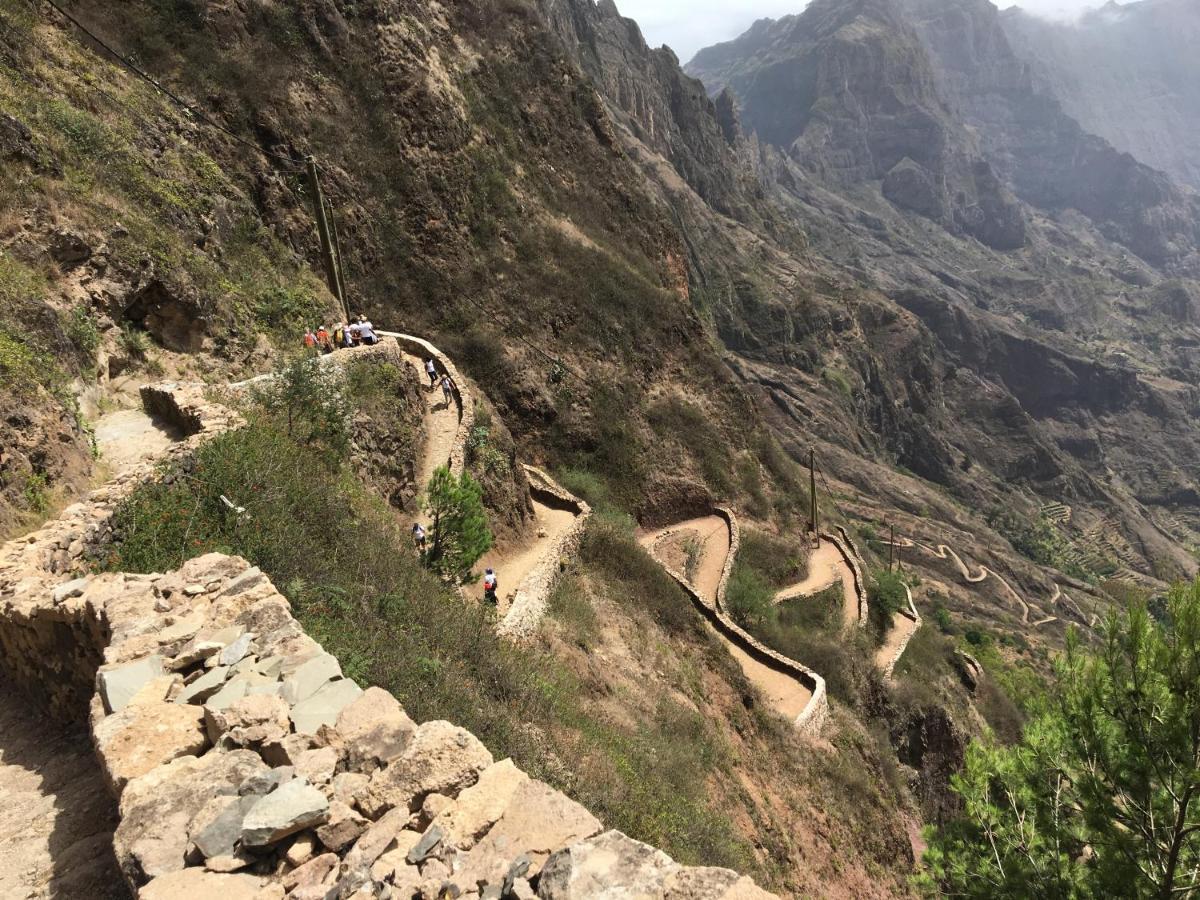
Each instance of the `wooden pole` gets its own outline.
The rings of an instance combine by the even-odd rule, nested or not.
[[[819,528],[817,494],[815,471],[815,449],[810,447],[810,518],[814,539],[819,541]]]
[[[346,315],[345,323],[349,326],[349,310],[345,285],[343,260],[338,231],[331,204],[326,201],[327,209],[327,217],[332,235],[335,258],[338,287],[344,314]]]
[[[306,161],[310,190],[312,197],[315,218],[321,245],[322,255],[328,286],[348,320],[345,303],[338,274],[332,239],[319,180],[317,165],[314,157],[309,156]]]

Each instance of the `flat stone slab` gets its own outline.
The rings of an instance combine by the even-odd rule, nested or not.
[[[242,843],[247,847],[265,846],[297,832],[325,823],[330,818],[330,804],[322,793],[303,779],[292,779],[258,800],[245,816],[242,831]]]
[[[322,725],[334,725],[341,711],[361,695],[363,691],[352,680],[342,679],[330,682],[308,698],[297,703],[291,710],[291,717],[297,733],[306,734],[316,734]]]
[[[152,680],[163,675],[163,658],[158,655],[152,655],[117,667],[101,670],[98,674],[98,686],[106,713],[110,714],[124,709],[135,695]]]

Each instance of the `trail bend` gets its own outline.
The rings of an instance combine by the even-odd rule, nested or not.
[[[639,540],[649,553],[673,574],[689,583],[710,611],[719,612],[719,594],[732,547],[729,525],[721,516],[711,515],[692,519],[640,535]],[[764,696],[772,708],[793,722],[799,720],[809,709],[815,693],[795,677],[766,664],[743,644],[708,623],[710,627],[738,663],[746,677]]]
[[[978,571],[973,573],[955,550],[947,544],[941,543],[933,546],[905,537],[896,537],[892,545],[904,549],[919,548],[938,559],[952,559],[965,582],[972,584],[982,583],[990,577],[996,580],[1007,594],[1015,601],[1021,610],[1022,623],[1037,627],[1058,620],[1057,616],[1045,615],[1030,623],[1030,614],[1034,609],[1021,593],[1016,590],[1004,577],[989,567],[980,565]],[[1049,599],[1052,606],[1063,595],[1060,588],[1055,584],[1055,594]]]

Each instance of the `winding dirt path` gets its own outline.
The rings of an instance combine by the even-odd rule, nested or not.
[[[821,539],[817,548],[810,554],[808,562],[808,574],[805,579],[776,593],[773,602],[777,604],[787,601],[816,594],[840,582],[842,596],[843,626],[852,626],[858,622],[860,599],[856,590],[854,575],[838,547],[828,540]]]
[[[431,387],[424,366],[424,361],[415,355],[402,351],[404,361],[415,368],[424,396],[423,431],[425,436],[416,475],[418,491],[424,492],[435,469],[449,464],[460,424],[459,410],[453,400],[446,404],[440,386],[435,385]]]
[[[987,566],[980,566],[978,572],[972,574],[968,566],[954,549],[946,544],[938,544],[934,547],[906,537],[896,537],[895,546],[907,549],[918,547],[938,559],[952,559],[965,582],[972,584],[982,583],[989,577],[994,578],[1008,595],[1015,600],[1021,611],[1022,623],[1037,627],[1057,620],[1058,616],[1044,615],[1030,624],[1030,613],[1035,610],[1022,595],[1001,575]],[[1050,601],[1053,605],[1063,594],[1056,584],[1056,591]]]
[[[724,566],[730,551],[729,529],[724,519],[714,515],[690,520],[640,536],[639,541],[656,559],[678,572],[687,574],[687,545],[691,540],[697,543],[699,551],[691,578],[694,587],[706,604],[715,609]],[[717,630],[712,629],[739,664],[748,680],[760,690],[773,708],[791,721],[795,721],[808,706],[813,694],[794,678],[762,663]]]
[[[498,615],[504,616],[511,607],[515,593],[525,579],[538,565],[543,557],[574,524],[577,514],[569,510],[552,507],[532,499],[535,514],[530,533],[523,541],[494,547],[474,567],[475,574],[481,576],[488,567],[493,568],[499,579]],[[478,596],[482,597],[482,585],[473,589]]]
[[[873,659],[875,667],[886,672],[898,662],[900,656],[911,638],[921,625],[919,621],[897,613],[892,616],[892,626],[889,630],[882,645],[876,649]]]
[[[0,678],[0,897],[33,900],[48,898],[102,900],[126,900],[129,896],[116,865],[111,836],[117,822],[116,805],[104,783],[87,732],[66,730],[56,725]]]

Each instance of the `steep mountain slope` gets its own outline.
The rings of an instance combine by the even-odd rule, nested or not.
[[[1048,97],[1038,95],[1010,49],[990,3],[817,2],[800,15],[758,24],[735,42],[702,51],[688,68],[706,79],[710,92],[729,87],[739,96],[745,125],[786,142],[759,152],[760,173],[814,238],[814,250],[848,268],[861,282],[879,287],[936,333],[937,376],[923,378],[948,416],[933,431],[958,447],[962,473],[947,465],[955,453],[923,453],[922,473],[968,497],[988,482],[980,471],[962,475],[973,464],[998,477],[994,489],[1017,478],[1044,498],[1093,507],[1100,518],[1118,509],[1126,535],[1149,558],[1193,564],[1171,544],[1194,541],[1186,532],[1157,533],[1190,507],[1197,445],[1187,422],[1196,401],[1192,322],[1185,297],[1195,296],[1195,201],[1163,176],[1087,134]],[[912,135],[897,111],[940,124],[935,135],[957,137],[947,145],[977,155],[1022,201],[1017,212],[1026,225],[1022,246],[1002,251],[960,238],[954,225],[932,228],[915,219],[906,195],[897,195],[897,170],[843,165],[849,145],[903,147]],[[952,185],[954,169],[946,153],[901,164],[924,185]],[[861,117],[843,116],[844,138],[828,139],[828,110],[862,110]],[[984,394],[960,378],[968,372],[989,387]],[[775,110],[793,109],[791,128],[784,128]],[[971,203],[977,221],[986,221],[986,211]],[[1162,516],[1147,515],[1144,505],[1159,506]]]
[[[0,0],[0,111],[7,117],[0,243],[24,307],[4,307],[5,336],[33,321],[30,364],[17,374],[2,357],[5,384],[37,384],[38,444],[64,416],[81,481],[91,467],[85,429],[69,415],[72,395],[111,391],[134,360],[218,382],[260,367],[315,317],[339,314],[321,283],[302,160],[317,156],[345,251],[353,306],[380,325],[428,335],[470,374],[514,439],[494,452],[547,464],[608,513],[611,530],[667,524],[731,501],[756,531],[798,543],[808,491],[795,462],[818,448],[822,513],[859,528],[869,565],[883,566],[882,522],[898,525],[925,611],[941,610],[946,632],[1004,644],[987,665],[1043,667],[1069,621],[1085,626],[1107,607],[1099,576],[1117,573],[1152,587],[1196,565],[1184,544],[1199,537],[1196,415],[1200,304],[1189,272],[1186,201],[1132,163],[1159,195],[1150,203],[1137,190],[1091,216],[1060,201],[1028,202],[1006,165],[1032,150],[998,131],[1029,98],[1019,90],[993,121],[986,107],[1007,95],[986,77],[957,88],[936,43],[956,40],[942,13],[881,0],[823,0],[783,27],[760,23],[737,46],[753,57],[738,85],[768,89],[755,108],[733,82],[714,98],[605,0],[481,0],[447,7],[407,1],[74,4],[84,22],[251,145],[185,115],[62,26],[36,17],[21,0]],[[568,624],[552,652],[567,659],[599,709],[637,730],[660,700],[681,693],[717,736],[759,762],[729,769],[714,797],[734,796],[737,837],[779,884],[798,893],[882,895],[904,891],[911,824],[951,812],[945,786],[968,735],[1013,718],[1011,700],[988,705],[953,665],[952,638],[924,628],[895,686],[883,685],[850,641],[825,652],[836,708],[829,742],[774,752],[780,736],[757,723],[756,698],[712,642],[672,639],[675,594],[645,576],[645,554],[599,542],[560,602],[584,623],[598,606],[601,636]],[[1045,503],[1071,505],[1075,517],[1044,548],[1032,527]],[[1044,124],[1056,155],[1084,141],[1055,112]],[[69,383],[30,381],[34,359],[55,361]],[[95,325],[97,340],[59,340],[75,320]],[[640,827],[670,830],[672,809],[651,808]],[[769,790],[771,770],[798,772],[784,790]],[[742,73],[743,61],[727,47],[710,57]],[[71,488],[54,469],[31,472]],[[971,28],[996,25],[983,8]],[[969,576],[980,563],[1003,578]]]
[[[1001,14],[1001,24],[1015,52],[1029,67],[1032,74],[1085,129],[1102,137],[1139,160],[1164,171],[1182,183],[1200,190],[1200,61],[1194,51],[1200,38],[1200,8],[1187,0],[1145,0],[1123,4],[1111,1],[1071,22],[1046,21],[1012,6]]]

